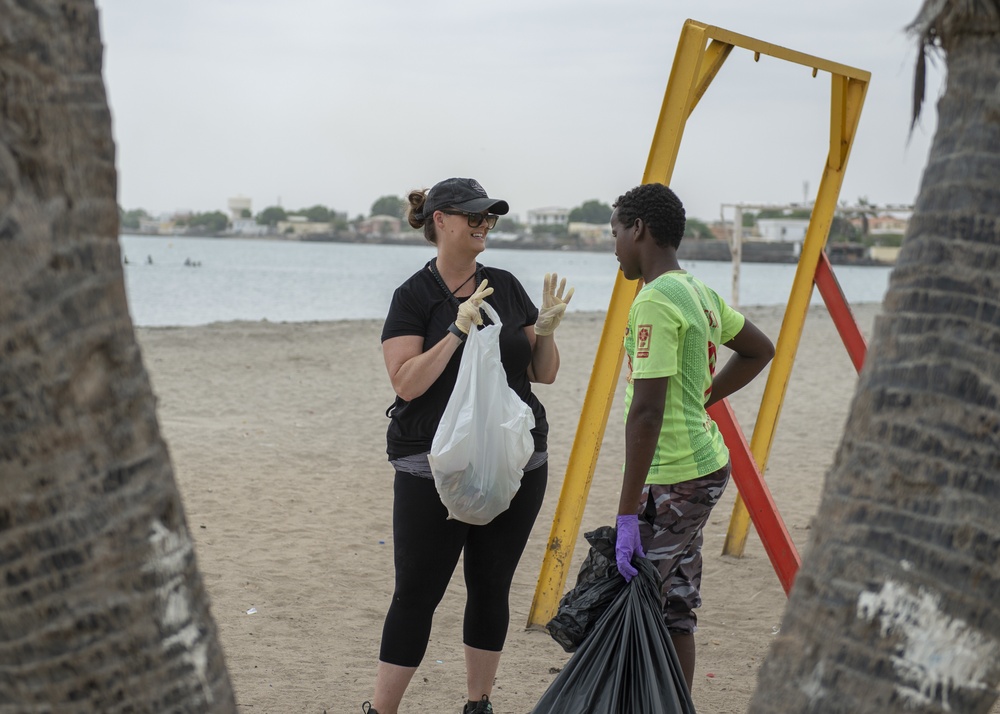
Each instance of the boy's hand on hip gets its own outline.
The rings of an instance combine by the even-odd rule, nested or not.
[[[616,521],[616,560],[618,570],[627,583],[639,572],[631,563],[633,556],[645,557],[641,544],[639,532],[638,514],[618,515]]]

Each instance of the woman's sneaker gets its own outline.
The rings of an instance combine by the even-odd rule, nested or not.
[[[366,701],[361,706],[363,714],[378,714],[377,710],[376,710],[371,706],[370,702]]]
[[[467,703],[463,709],[463,714],[493,714],[493,708],[487,695],[483,695],[482,699],[476,703]]]

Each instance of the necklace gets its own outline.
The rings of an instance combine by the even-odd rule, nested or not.
[[[477,263],[475,272],[453,291],[448,288],[436,267],[436,258],[430,261],[428,266],[437,283],[443,292],[453,301],[456,306],[459,304],[459,299],[454,295],[474,278],[476,279],[476,286],[480,285],[480,273],[482,266]]]
[[[463,283],[458,286],[455,290],[451,291],[453,295],[454,295],[473,279],[473,278],[477,276],[478,272],[478,267],[477,270],[466,279]]]

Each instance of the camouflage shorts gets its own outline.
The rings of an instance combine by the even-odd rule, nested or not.
[[[729,480],[730,468],[728,464],[722,469],[702,477],[673,485],[645,484],[640,502],[640,535],[647,558],[657,567],[663,582],[662,596],[664,617],[669,631],[681,634],[695,633],[697,626],[697,616],[694,610],[701,605],[700,588],[703,562],[702,558],[703,528],[713,508],[721,497]]]

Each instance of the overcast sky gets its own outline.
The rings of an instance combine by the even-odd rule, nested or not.
[[[225,210],[229,196],[250,196],[255,213],[277,203],[290,210],[321,204],[353,216],[366,214],[378,196],[403,194],[450,176],[473,176],[523,220],[528,209],[551,206],[571,208],[593,198],[611,204],[618,195],[640,182],[683,22],[690,18],[873,73],[841,199],[910,204],[915,199],[936,121],[934,104],[943,83],[942,63],[930,67],[925,115],[911,137],[908,132],[916,44],[904,30],[919,10],[918,0],[756,0],[506,0],[502,2],[382,0],[97,0],[105,49],[105,75],[118,153],[120,205],[154,212]],[[723,203],[783,203],[814,199],[827,149],[831,76],[765,57],[755,64],[751,52],[736,48],[690,119],[671,183],[692,216],[713,221]]]

